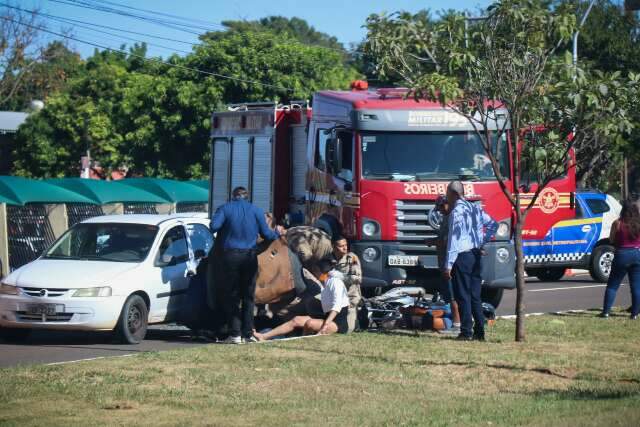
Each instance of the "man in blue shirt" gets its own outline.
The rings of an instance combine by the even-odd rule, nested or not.
[[[449,216],[449,238],[447,244],[446,260],[444,267],[444,277],[452,279],[455,297],[458,303],[461,321],[461,332],[457,339],[464,340],[484,340],[484,318],[481,299],[481,279],[482,269],[481,264],[482,248],[484,244],[491,240],[497,231],[497,223],[477,204],[472,203],[464,199],[463,184],[459,181],[452,181],[447,187],[447,197],[451,212]]]
[[[211,221],[211,229],[213,233],[219,232],[217,237],[221,239],[223,247],[222,264],[224,268],[221,283],[223,287],[224,300],[222,305],[229,328],[228,343],[239,344],[244,340],[249,341],[252,336],[253,330],[254,303],[256,279],[258,267],[256,248],[258,234],[266,240],[275,240],[279,238],[284,229],[278,226],[275,232],[266,224],[264,212],[249,202],[247,190],[243,187],[236,187],[232,193],[233,199],[217,209]]]

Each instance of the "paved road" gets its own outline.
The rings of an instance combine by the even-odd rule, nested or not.
[[[189,332],[181,328],[168,326],[152,328],[149,332],[147,338],[142,344],[135,346],[113,344],[107,334],[85,333],[35,332],[27,342],[17,345],[0,343],[0,367],[14,366],[20,364],[56,363],[103,357],[124,356],[149,351],[159,351],[204,345],[204,343],[192,341]],[[604,289],[604,285],[592,281],[588,275],[580,275],[558,282],[541,282],[534,278],[527,279],[526,309],[528,313],[547,312],[564,310],[597,308],[601,306]],[[513,314],[515,305],[515,291],[506,291],[497,314],[504,315]],[[618,293],[617,305],[627,307],[630,303],[628,285],[623,285]]]
[[[534,278],[527,278],[527,288],[525,298],[525,308],[527,313],[542,313],[569,310],[589,309],[602,307],[604,292],[606,285],[594,282],[588,274],[580,274],[557,282],[542,282]],[[498,310],[498,315],[514,315],[516,292],[515,291],[505,291],[502,301]],[[617,294],[616,306],[628,307],[631,303],[629,288],[627,283],[623,283]]]

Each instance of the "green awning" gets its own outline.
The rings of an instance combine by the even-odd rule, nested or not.
[[[209,180],[191,180],[193,181],[188,181],[190,184],[195,185],[199,187],[204,188],[208,193],[209,189]]]
[[[76,178],[63,178],[61,179],[50,179],[45,182],[72,191],[94,200],[97,204],[118,203],[171,203],[171,201],[144,189],[128,185],[124,185],[121,181],[106,181],[90,179]]]
[[[85,203],[96,204],[96,201],[83,195],[70,190],[53,185],[41,180],[23,178],[11,176],[0,176],[0,201],[4,203],[15,205],[23,205],[29,203]]]
[[[127,178],[117,182],[150,192],[162,198],[174,203],[188,202],[193,203],[206,203],[208,200],[208,190],[197,185],[190,183],[190,181],[177,181],[166,179],[138,178]]]

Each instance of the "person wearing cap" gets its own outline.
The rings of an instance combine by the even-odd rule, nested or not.
[[[229,328],[229,336],[225,342],[236,344],[251,340],[253,328],[255,288],[258,265],[256,248],[258,235],[267,240],[275,240],[279,238],[284,229],[279,226],[274,231],[267,225],[264,212],[259,208],[248,201],[248,191],[243,187],[236,187],[232,193],[232,200],[217,209],[212,219],[210,228],[212,233],[219,232],[217,237],[221,239],[223,247],[222,262],[224,266],[223,278],[220,282],[222,287],[223,301],[221,305]]]
[[[344,281],[344,275],[339,271],[335,269],[335,262],[322,263],[320,268],[323,273],[320,277],[322,288],[320,295],[322,308],[325,315],[323,319],[319,319],[308,316],[297,316],[285,323],[263,334],[254,331],[253,336],[259,341],[263,341],[271,339],[278,336],[286,335],[298,329],[303,329],[305,334],[316,333],[319,335],[328,335],[336,333],[345,334],[349,332],[348,322],[347,321],[349,305],[349,299]]]
[[[459,309],[461,321],[461,330],[458,339],[463,340],[484,340],[484,318],[481,299],[481,276],[482,272],[481,259],[483,246],[492,239],[497,230],[497,224],[482,208],[479,204],[470,202],[465,199],[463,184],[459,181],[452,181],[447,188],[447,200],[451,212],[449,216],[449,232],[443,276],[446,280],[452,280],[454,293]]]
[[[441,216],[440,226],[438,229],[437,237],[427,239],[426,244],[436,246],[438,266],[442,274],[446,270],[445,266],[447,246],[449,230],[449,215],[450,211],[446,196],[441,194],[436,200],[435,205],[435,209]],[[439,289],[445,302],[450,304],[452,316],[453,327],[445,332],[453,335],[460,332],[460,319],[458,305],[453,296],[454,294],[451,280],[443,277]]]

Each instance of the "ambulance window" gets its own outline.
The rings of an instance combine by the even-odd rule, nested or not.
[[[584,217],[583,208],[580,202],[577,202],[575,206],[575,218],[579,219]]]
[[[315,167],[323,171],[327,171],[326,146],[327,142],[331,135],[326,133],[326,129],[319,129],[317,132],[316,142],[317,140],[315,155]]]
[[[610,211],[610,208],[606,201],[601,199],[587,199],[586,201],[589,208],[592,212],[595,215],[599,215]]]

